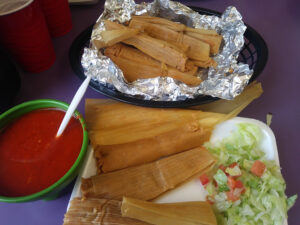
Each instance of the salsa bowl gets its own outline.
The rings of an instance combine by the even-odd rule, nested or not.
[[[55,126],[60,123],[61,119],[64,115],[69,106],[68,104],[60,101],[49,99],[41,99],[26,102],[12,108],[0,115],[0,153],[8,155],[17,155],[19,164],[21,165],[32,161],[41,161],[40,158],[43,159],[41,169],[32,165],[30,166],[34,169],[30,172],[25,169],[21,172],[26,184],[35,181],[35,183],[43,183],[44,186],[39,185],[40,189],[38,191],[28,192],[30,194],[19,194],[27,188],[27,185],[23,188],[20,182],[20,192],[17,194],[2,194],[10,191],[10,187],[2,177],[0,183],[0,201],[14,203],[31,201],[43,199],[48,200],[56,198],[62,189],[66,187],[77,175],[79,171],[87,150],[88,142],[88,134],[86,130],[86,125],[84,120],[80,113],[76,110],[73,116],[76,126],[70,126],[74,124],[69,123],[68,131],[65,135],[66,130],[59,138],[64,138],[58,140],[65,140],[67,135],[69,141],[73,142],[77,142],[77,148],[71,159],[75,160],[68,163],[69,167],[65,166],[65,161],[61,159],[58,155],[62,155],[67,153],[61,153],[66,147],[66,142],[64,145],[58,144],[57,145],[60,149],[48,148],[48,144],[44,139],[34,139],[33,135],[28,137],[28,133],[31,130],[23,129],[20,131],[22,138],[27,135],[24,146],[23,153],[30,149],[30,145],[26,141],[31,139],[40,143],[46,143],[47,147],[42,147],[24,157],[18,153],[10,153],[11,149],[7,150],[7,146],[16,145],[14,142],[17,142],[14,136],[15,133],[12,131],[14,124],[20,123],[21,119],[28,115],[32,115],[36,112],[41,112],[45,114],[46,111],[53,112],[58,112],[60,114]],[[63,173],[53,175],[59,178],[52,178],[52,181],[47,181],[52,175],[49,176],[40,172],[40,177],[31,178],[30,174],[38,173],[39,170],[44,171],[51,171],[56,168],[64,167]],[[50,119],[45,122],[46,131],[40,130],[36,131],[38,138],[40,133],[45,133],[46,139],[47,140],[52,138],[56,143],[64,143],[61,141],[57,142],[57,137],[55,137],[54,128],[52,130],[51,138],[47,137],[53,121]],[[14,168],[15,166],[10,165],[6,167],[2,166],[0,169],[0,174],[10,173],[9,168]],[[13,133],[13,139],[9,139],[4,135],[10,132]],[[41,120],[31,122],[36,124],[35,127],[41,126]],[[75,128],[80,137],[78,141],[74,135],[73,137]],[[41,156],[34,158],[37,152],[41,151],[43,158]],[[6,160],[15,163],[16,156],[13,156],[11,160]],[[5,144],[6,140],[13,140],[11,144]],[[17,151],[21,151],[18,144],[16,147]],[[57,156],[57,160],[53,160],[52,155],[55,157]],[[13,184],[12,187],[18,187],[18,184]],[[20,174],[20,169],[16,172]],[[70,152],[73,151],[72,147]],[[14,179],[13,175],[10,176]],[[51,182],[48,186],[47,183]],[[35,146],[39,146],[35,143]]]

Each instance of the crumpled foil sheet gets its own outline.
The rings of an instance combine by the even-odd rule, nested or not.
[[[81,62],[86,76],[90,76],[101,85],[105,85],[109,88],[116,89],[122,93],[146,100],[167,101],[176,101],[195,98],[200,95],[208,95],[225,99],[230,100],[241,93],[251,77],[253,72],[247,64],[237,63],[238,55],[244,44],[244,34],[246,27],[242,21],[242,17],[235,7],[228,7],[221,17],[213,16],[201,15],[180,3],[167,0],[156,0],[151,3],[145,3],[137,4],[132,0],[107,0],[105,4],[105,8],[94,27],[92,32],[91,41],[95,39],[101,40],[101,31],[105,30],[103,20],[107,20],[118,21],[122,23],[130,20],[132,15],[141,15],[146,13],[152,16],[157,16],[198,28],[214,29],[223,36],[224,44],[219,53],[213,57],[217,64],[217,68],[199,69],[198,76],[205,80],[199,86],[191,87],[183,83],[167,77],[160,77],[148,79],[140,79],[130,84],[125,81],[122,71],[107,57],[103,55],[90,45],[90,49],[85,47]]]

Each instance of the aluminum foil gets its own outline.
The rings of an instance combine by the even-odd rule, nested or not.
[[[109,88],[116,89],[124,94],[147,100],[168,101],[176,101],[194,98],[200,95],[208,95],[225,99],[230,100],[241,93],[248,82],[253,72],[247,64],[237,63],[237,57],[244,44],[244,34],[246,27],[242,21],[242,17],[235,7],[228,7],[221,17],[202,15],[180,3],[167,0],[156,0],[151,3],[145,3],[137,4],[132,0],[107,0],[105,4],[105,8],[95,25],[91,36],[91,40],[101,40],[101,31],[105,30],[103,21],[106,20],[118,21],[122,23],[130,20],[132,15],[141,15],[146,13],[152,16],[157,16],[188,25],[197,28],[214,29],[223,36],[224,44],[221,48],[220,53],[213,57],[217,64],[217,68],[199,69],[198,76],[205,80],[198,86],[190,87],[183,83],[168,77],[160,77],[149,79],[141,79],[129,84],[124,78],[122,71],[107,57],[92,47],[86,48],[85,47],[81,62],[86,76],[90,76],[101,85],[105,85]]]

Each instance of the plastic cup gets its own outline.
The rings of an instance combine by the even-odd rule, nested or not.
[[[64,35],[70,31],[72,27],[72,22],[70,10],[68,2],[68,0],[38,0],[45,16],[46,22],[48,26],[49,31],[52,37],[58,37]]]
[[[55,53],[49,32],[45,20],[44,16],[37,1],[29,0],[11,0],[0,3],[0,41],[7,50],[25,71],[37,73],[47,69],[55,62]]]

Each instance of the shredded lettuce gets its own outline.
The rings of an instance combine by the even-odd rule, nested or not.
[[[225,172],[233,176],[242,174],[239,178],[245,186],[246,192],[242,194],[239,201],[233,202],[228,201],[226,195],[224,188],[227,182],[226,174],[222,170],[218,169],[215,173],[214,178],[218,185],[218,190],[210,183],[206,186],[209,187],[208,194],[214,196],[214,203],[213,207],[217,217],[218,225],[282,225],[287,216],[287,210],[292,207],[296,200],[297,195],[287,198],[285,191],[286,186],[281,174],[278,166],[275,161],[266,160],[264,152],[259,149],[259,145],[263,135],[259,127],[255,125],[247,123],[242,123],[237,125],[239,128],[228,137],[217,143],[206,143],[206,147],[218,158],[217,168],[221,165],[228,166],[234,162],[238,163],[239,167],[237,167],[240,171],[235,168],[227,168]],[[262,177],[255,176],[250,170],[255,160],[261,160],[266,166],[266,170]]]
[[[227,178],[226,174],[221,170],[219,168],[213,178],[217,182],[218,186],[219,192],[228,191],[230,190],[227,184]]]
[[[238,165],[234,166],[233,168],[227,167],[229,168],[226,168],[225,172],[229,174],[231,176],[239,176],[241,175],[241,171]]]

